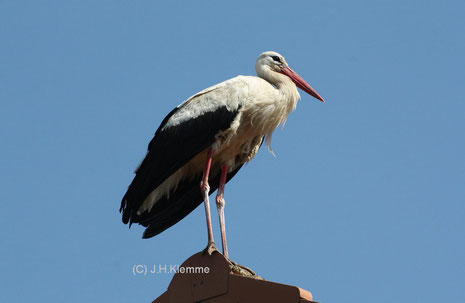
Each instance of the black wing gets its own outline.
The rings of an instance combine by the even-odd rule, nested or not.
[[[140,224],[147,227],[143,235],[143,238],[150,238],[157,235],[178,222],[190,213],[199,205],[203,202],[203,198],[200,189],[201,176],[192,180],[184,180],[180,182],[176,191],[170,195],[169,199],[164,198],[158,201],[146,217]],[[220,170],[218,169],[215,174],[211,174],[209,182],[210,188],[210,194],[216,190],[219,186]],[[242,165],[227,175],[227,182],[239,171]]]
[[[123,222],[139,223],[148,227],[146,232],[149,237],[159,233],[179,221],[201,203],[202,199],[199,187],[200,180],[194,180],[196,185],[190,182],[180,183],[176,191],[170,195],[169,200],[163,199],[157,202],[150,212],[143,213],[139,216],[137,212],[141,205],[150,193],[155,189],[167,178],[202,151],[211,146],[215,140],[215,135],[224,130],[228,129],[240,110],[240,104],[232,109],[226,106],[215,106],[213,111],[206,111],[199,115],[176,125],[165,127],[171,118],[179,112],[180,108],[176,108],[164,119],[148,147],[148,153],[137,170],[134,178],[122,200],[120,210]],[[239,169],[230,173],[230,179]],[[211,188],[218,188],[213,186]]]

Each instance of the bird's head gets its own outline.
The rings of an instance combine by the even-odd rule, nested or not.
[[[324,99],[302,78],[295,72],[290,68],[283,56],[276,52],[272,51],[268,51],[261,53],[257,60],[255,67],[257,75],[265,79],[273,84],[277,85],[282,74],[283,75],[287,76],[296,86],[322,102],[324,102]]]

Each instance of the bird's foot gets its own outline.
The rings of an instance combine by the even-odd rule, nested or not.
[[[237,274],[242,276],[255,278],[256,279],[262,280],[264,279],[260,276],[256,275],[254,271],[247,267],[236,263],[236,262],[229,260],[228,260],[231,271],[233,274]]]
[[[212,252],[218,251],[216,247],[215,242],[209,242],[207,246],[203,251],[202,253],[205,255],[206,254],[211,255],[214,253]]]

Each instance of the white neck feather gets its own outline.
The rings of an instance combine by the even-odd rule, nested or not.
[[[272,70],[267,65],[263,65],[259,66],[256,66],[257,75],[271,84],[276,87],[276,97],[274,101],[264,105],[257,114],[257,116],[262,115],[261,119],[264,123],[262,124],[263,130],[266,135],[266,142],[270,151],[272,152],[271,147],[271,140],[272,134],[276,127],[280,125],[284,125],[290,112],[294,110],[300,97],[296,86],[288,76]]]

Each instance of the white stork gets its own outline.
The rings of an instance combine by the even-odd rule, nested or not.
[[[224,195],[225,184],[237,173],[242,166],[253,158],[265,139],[269,148],[272,134],[278,125],[283,124],[291,111],[295,109],[300,96],[297,87],[323,102],[323,98],[307,83],[288,66],[282,55],[268,50],[258,57],[255,67],[258,77],[250,76],[238,76],[201,91],[180,104],[165,117],[148,146],[147,155],[135,172],[135,176],[121,202],[122,219],[124,223],[138,223],[146,227],[143,238],[150,238],[162,232],[182,219],[204,201],[208,233],[208,244],[205,250],[210,254],[216,249],[212,229],[209,202],[209,195],[217,189],[216,203],[219,216],[223,255],[228,258],[225,228],[224,209],[225,204]]]

